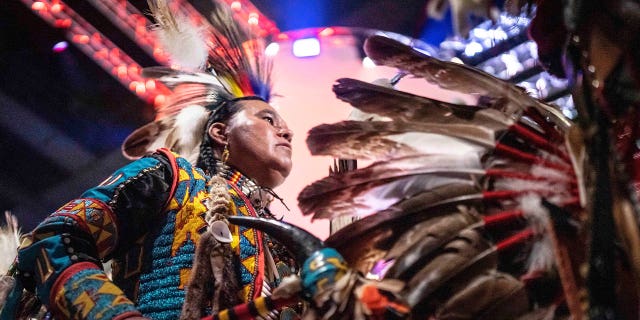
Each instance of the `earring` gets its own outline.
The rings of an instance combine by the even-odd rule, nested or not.
[[[228,161],[230,153],[228,148],[228,144],[226,144],[223,150],[222,155],[222,162],[225,163]]]

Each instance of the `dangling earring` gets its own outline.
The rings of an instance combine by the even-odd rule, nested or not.
[[[227,160],[228,161],[230,154],[228,147],[228,144],[226,144],[223,150],[222,155],[222,159],[221,159],[223,164],[226,164]]]

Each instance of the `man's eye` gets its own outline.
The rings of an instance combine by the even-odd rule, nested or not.
[[[274,120],[273,118],[269,116],[265,116],[264,118],[263,116],[263,119],[270,123],[272,125],[274,125]]]

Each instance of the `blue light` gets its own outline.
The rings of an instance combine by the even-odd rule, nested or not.
[[[318,38],[307,38],[303,39],[295,40],[293,44],[293,52],[294,56],[299,57],[307,57],[316,56],[320,54],[320,44]]]

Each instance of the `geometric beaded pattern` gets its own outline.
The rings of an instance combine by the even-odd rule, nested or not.
[[[262,241],[262,237],[261,233],[255,229],[241,226],[232,228],[232,233],[234,233],[234,238],[239,240],[232,242],[232,248],[239,257],[241,262],[240,269],[240,283],[242,290],[242,295],[245,301],[249,301],[259,296],[261,291],[262,282],[264,278],[264,267]],[[236,215],[249,216],[256,216],[256,213],[248,200],[239,190],[240,189],[235,183],[239,180],[233,179],[230,182],[232,187],[228,190],[233,201],[232,206],[233,213]]]
[[[200,238],[200,234],[206,230],[207,225],[204,219],[206,209],[204,202],[208,196],[206,185],[206,178],[200,170],[190,165],[185,158],[176,158],[178,170],[178,178],[174,193],[170,200],[166,209],[166,220],[159,234],[154,238],[150,253],[151,267],[146,269],[140,274],[138,294],[138,309],[147,317],[154,319],[175,319],[179,317],[185,294],[184,288],[188,281],[193,262],[195,247]]]
[[[82,228],[89,232],[92,237],[95,241],[99,256],[102,260],[114,248],[117,242],[117,230],[112,211],[107,205],[96,199],[74,199],[59,209],[51,216],[61,216],[72,217],[84,227]]]
[[[73,273],[61,286],[57,287],[53,297],[52,306],[62,318],[69,319],[111,319],[117,316],[128,312],[137,313],[134,305],[117,286],[112,283],[102,271],[96,268],[86,268]]]

